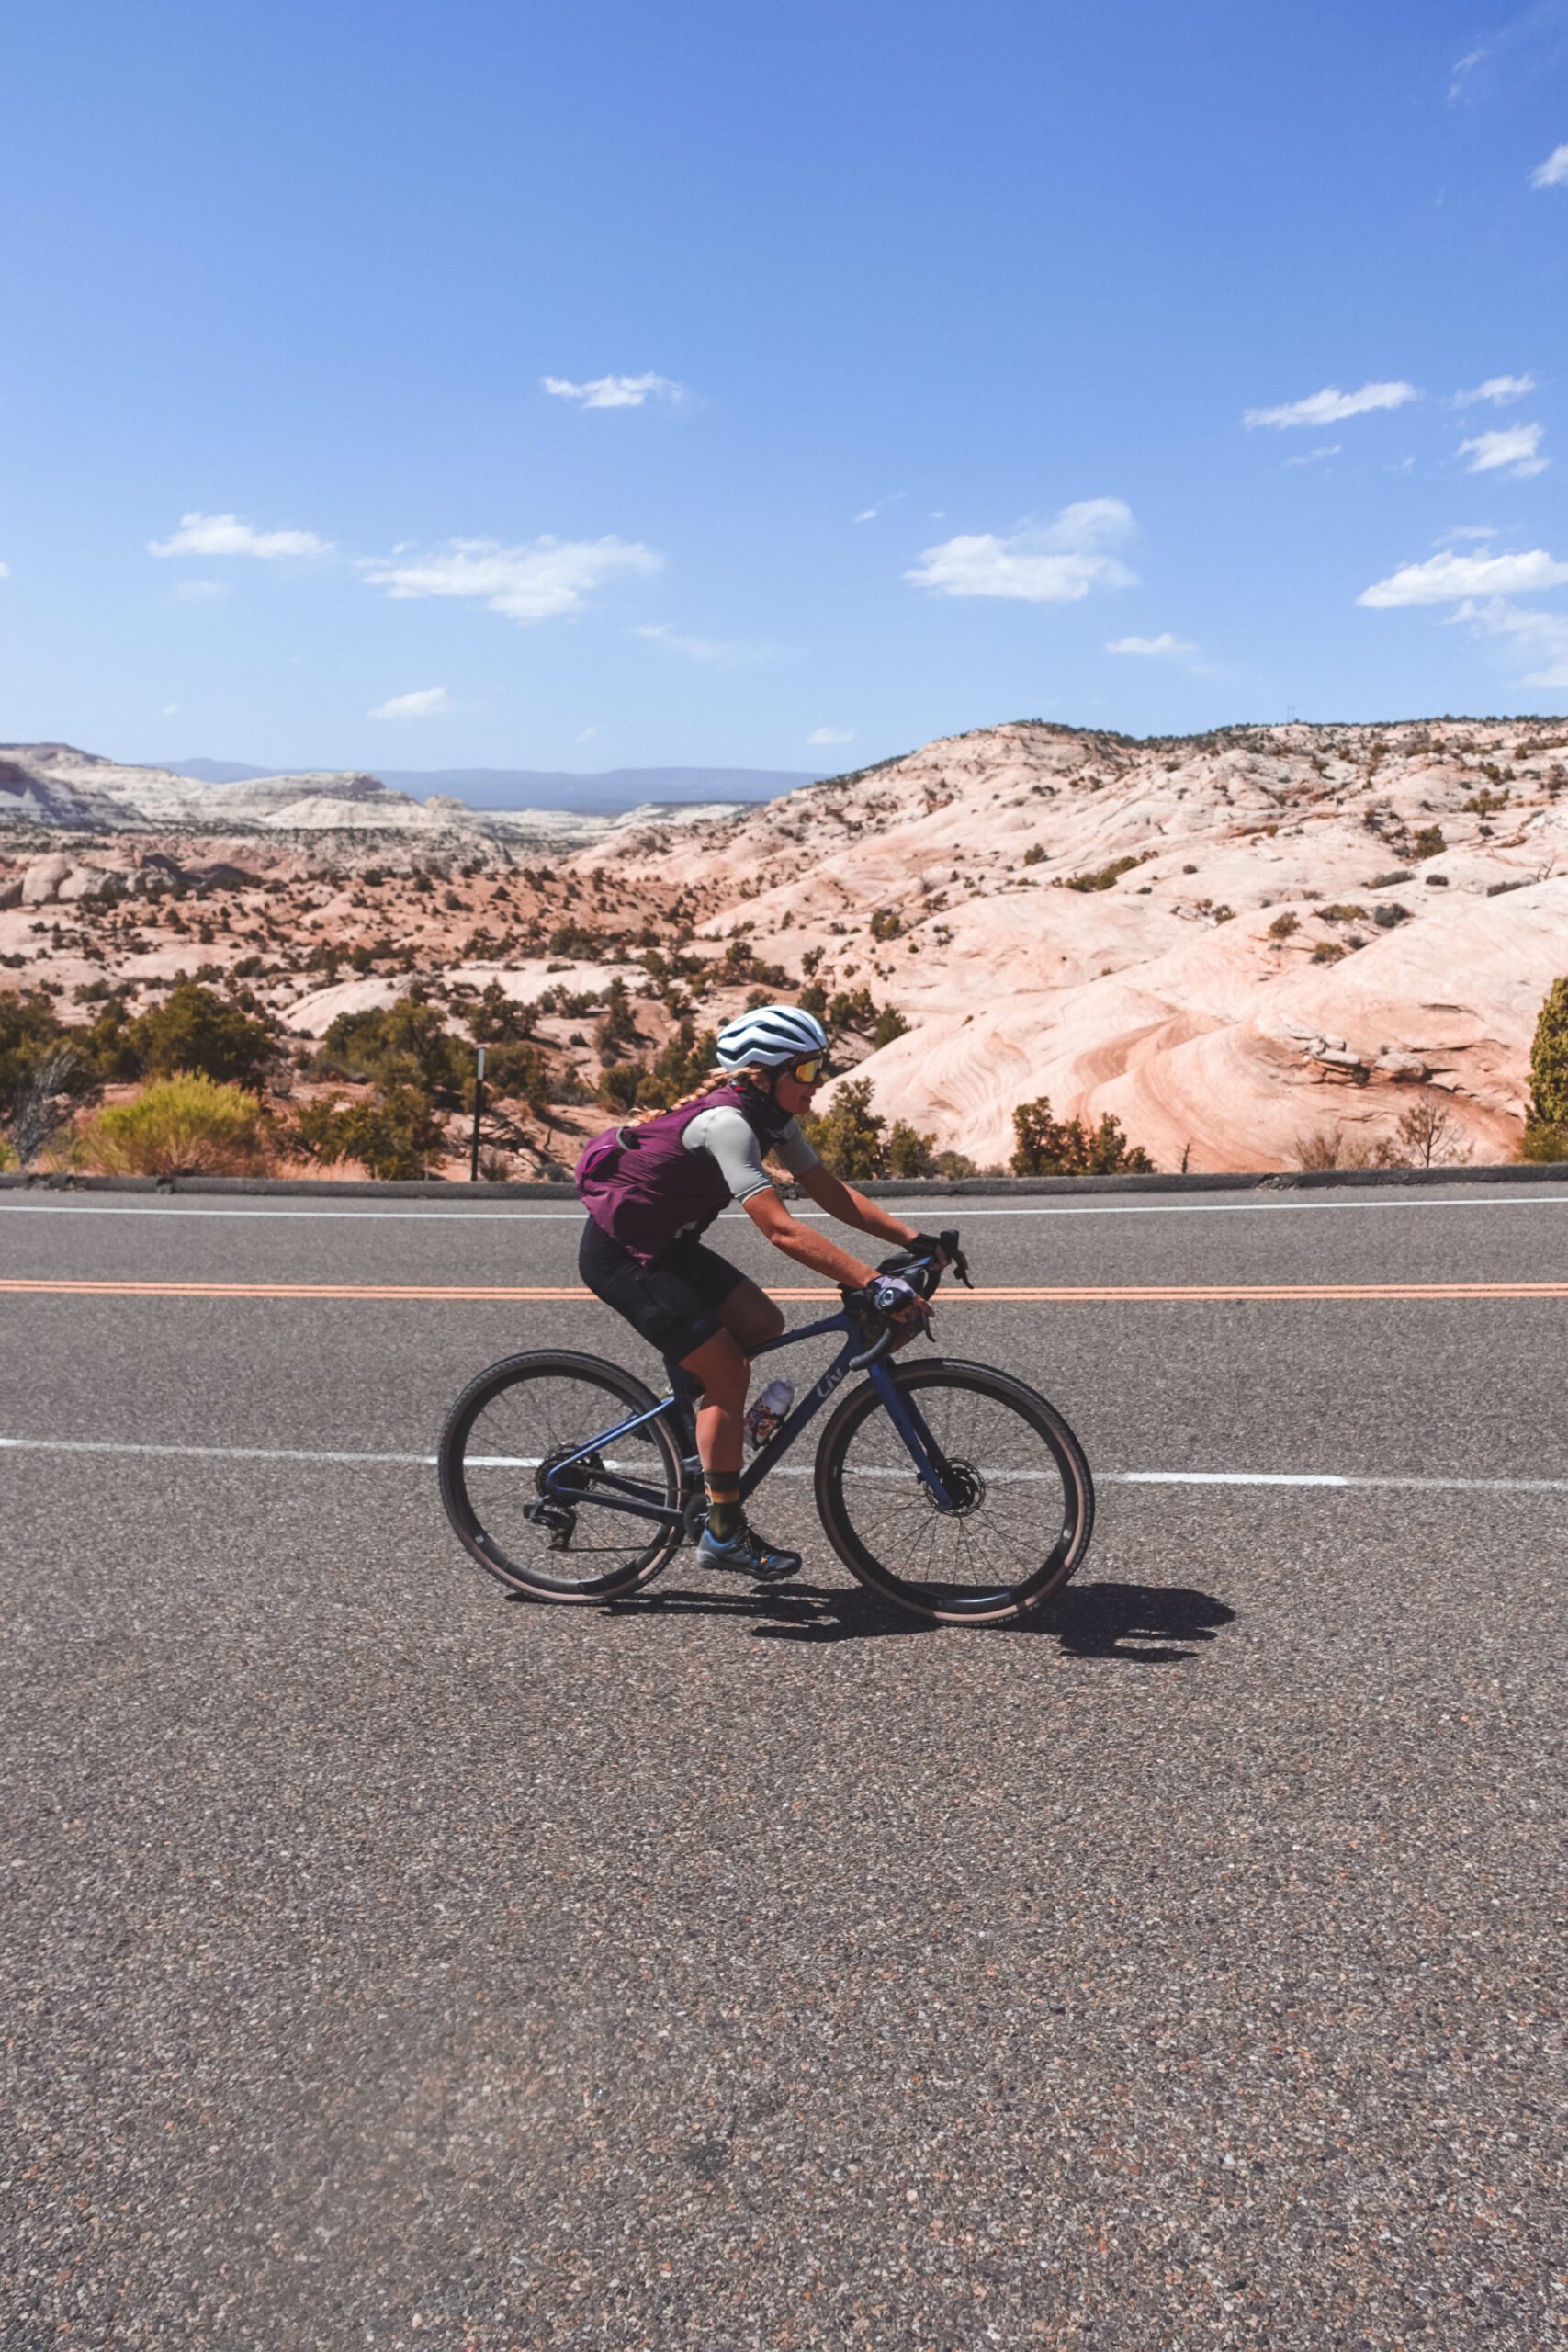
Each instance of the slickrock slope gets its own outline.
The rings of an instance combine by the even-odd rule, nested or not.
[[[940,741],[886,766],[819,785],[677,843],[655,829],[634,830],[570,861],[698,908],[698,931],[723,937],[743,922],[755,952],[836,988],[869,986],[909,1021],[909,1032],[860,1065],[881,1107],[986,1163],[1007,1159],[1016,1103],[1045,1093],[1059,1115],[1114,1114],[1161,1166],[1239,1170],[1295,1166],[1303,1135],[1342,1125],[1369,1145],[1389,1136],[1418,1082],[1445,1090],[1479,1159],[1511,1157],[1525,1114],[1530,1032],[1547,987],[1568,967],[1568,729],[1562,721],[1443,721],[1427,724],[1235,729],[1203,739],[1138,743],[1026,721]]]

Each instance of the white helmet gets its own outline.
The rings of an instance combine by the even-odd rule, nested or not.
[[[717,1060],[724,1069],[733,1070],[750,1066],[779,1068],[790,1062],[826,1054],[829,1042],[826,1030],[815,1015],[793,1006],[775,1004],[751,1008],[726,1024],[718,1034],[716,1044]]]

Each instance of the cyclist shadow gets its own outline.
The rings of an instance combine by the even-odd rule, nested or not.
[[[1070,1588],[1014,1625],[985,1627],[987,1634],[1053,1638],[1067,1656],[1150,1665],[1174,1664],[1190,1658],[1235,1618],[1235,1611],[1213,1596],[1190,1588],[1097,1581]],[[752,1622],[754,1639],[813,1643],[928,1635],[956,1630],[916,1618],[861,1589],[794,1584],[771,1588],[668,1589],[604,1605],[614,1615],[669,1614],[716,1616]]]

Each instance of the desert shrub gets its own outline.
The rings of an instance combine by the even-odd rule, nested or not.
[[[888,1006],[879,1010],[871,1030],[871,1038],[874,1047],[882,1047],[908,1032],[909,1024],[895,1008]]]
[[[1314,948],[1312,961],[1316,964],[1331,964],[1342,959],[1347,954],[1347,948],[1338,942],[1322,941]]]
[[[9,1170],[17,1166],[17,1156],[4,1135],[0,1133],[0,1173]]]
[[[265,1171],[276,1156],[276,1126],[253,1091],[237,1083],[218,1081],[203,1072],[182,1072],[151,1082],[136,1099],[98,1112],[77,1130],[73,1157],[82,1164],[111,1175],[252,1174]]]
[[[1425,860],[1442,854],[1447,847],[1446,838],[1439,825],[1435,824],[1418,830],[1414,836],[1412,854],[1416,860]]]
[[[1530,1060],[1531,1097],[1520,1158],[1540,1163],[1568,1158],[1568,974],[1555,980],[1543,1001],[1534,1035]]]
[[[1010,1165],[1016,1175],[1136,1173],[1154,1173],[1154,1163],[1141,1148],[1130,1146],[1118,1120],[1107,1114],[1093,1130],[1077,1117],[1062,1123],[1054,1116],[1048,1097],[1018,1105],[1013,1115],[1015,1147]]]
[[[595,1045],[602,1061],[611,1064],[621,1050],[640,1042],[625,982],[618,977],[610,983],[604,998],[604,1014],[595,1030]]]
[[[711,1028],[698,1033],[690,1015],[682,1017],[669,1041],[642,1077],[637,1099],[639,1104],[656,1108],[671,1106],[699,1085],[716,1061],[716,1036]]]
[[[1281,942],[1290,937],[1300,928],[1299,918],[1292,912],[1287,910],[1275,918],[1269,927],[1269,936]]]
[[[901,935],[903,931],[902,920],[895,910],[876,910],[870,919],[870,930],[873,939],[881,942],[889,941]]]
[[[542,1116],[549,1100],[549,1070],[543,1056],[536,1046],[515,1040],[487,1046],[484,1082],[487,1097],[524,1102],[536,1116]]]
[[[1377,927],[1388,930],[1409,919],[1409,910],[1397,901],[1389,901],[1375,909],[1372,918]]]
[[[446,1030],[439,1009],[409,997],[388,1007],[338,1015],[328,1027],[317,1062],[320,1068],[357,1080],[371,1080],[385,1088],[410,1089],[449,1105],[463,1099],[472,1082],[473,1064],[469,1051]]]
[[[1423,1088],[1395,1123],[1403,1164],[1423,1167],[1462,1164],[1472,1158],[1472,1148],[1449,1102],[1438,1090]]]
[[[837,1091],[830,1107],[821,1114],[806,1116],[800,1122],[809,1142],[834,1173],[847,1180],[881,1177],[887,1173],[888,1148],[884,1117],[872,1109],[872,1087],[869,1080],[846,1080]]]
[[[1066,879],[1064,886],[1068,889],[1080,892],[1102,891],[1112,887],[1120,877],[1145,861],[1143,855],[1127,855],[1112,861],[1099,870],[1083,873]],[[1195,866],[1186,866],[1183,871],[1190,873],[1198,871]]]
[[[1341,902],[1322,907],[1319,911],[1322,920],[1336,922],[1365,922],[1369,919],[1367,910],[1359,905],[1350,902]]]
[[[1043,845],[1037,843],[1032,845],[1025,852],[1022,862],[1027,868],[1043,862],[1047,853]]]
[[[601,1070],[597,1089],[597,1099],[604,1109],[618,1113],[626,1113],[637,1107],[643,1071],[636,1062],[609,1063]]]
[[[908,1179],[926,1178],[937,1173],[934,1136],[921,1132],[907,1122],[897,1121],[888,1134],[886,1150],[887,1172],[894,1177]]]
[[[288,1150],[326,1166],[347,1160],[357,1162],[371,1178],[385,1181],[413,1181],[426,1174],[431,1161],[443,1156],[446,1139],[430,1097],[410,1084],[395,1083],[379,1089],[372,1098],[344,1105],[336,1096],[302,1107],[282,1138]]]
[[[235,1085],[259,1092],[277,1049],[268,1027],[195,981],[176,985],[164,1002],[126,1024],[123,1043],[141,1072],[155,1079],[183,1073],[202,1076],[220,1085]]]

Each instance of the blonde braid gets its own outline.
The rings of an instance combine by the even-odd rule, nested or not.
[[[671,1105],[654,1107],[630,1122],[621,1123],[638,1125],[690,1105],[723,1086],[739,1083],[760,1087],[760,1081],[767,1074],[756,1072],[750,1067],[731,1072],[716,1065],[695,1087]]]

